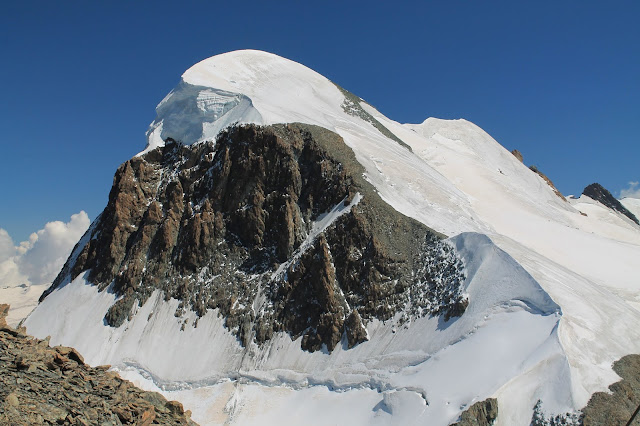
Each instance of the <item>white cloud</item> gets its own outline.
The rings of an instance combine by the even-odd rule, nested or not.
[[[10,236],[6,230],[0,228],[0,264],[16,254],[16,249],[14,245],[13,241]]]
[[[27,241],[23,241],[19,245],[15,246],[10,236],[4,229],[0,229],[0,287],[14,287],[21,284],[32,285],[50,284],[61,269],[74,246],[91,224],[86,212],[82,211],[73,215],[68,223],[57,221],[47,223],[44,228],[32,234]]]
[[[31,234],[28,240],[22,242],[16,246],[6,230],[0,228],[0,303],[7,303],[12,305],[6,320],[10,326],[15,326],[30,313],[37,304],[40,296],[49,286],[61,269],[76,243],[88,228],[91,223],[85,211],[79,213],[72,215],[70,221],[66,223],[57,221],[47,223],[43,229]]]
[[[629,182],[629,187],[620,191],[620,198],[640,198],[640,182],[636,181],[635,182],[631,181],[633,182]]]

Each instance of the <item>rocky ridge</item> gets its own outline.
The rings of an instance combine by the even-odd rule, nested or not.
[[[107,371],[108,366],[92,368],[85,364],[81,355],[73,348],[58,346],[50,348],[48,340],[34,339],[24,333],[24,329],[15,330],[7,327],[4,321],[9,305],[0,305],[0,423],[10,425],[57,424],[80,425],[118,425],[135,424],[140,426],[153,424],[172,425],[195,425],[179,402],[167,400],[158,393],[142,391],[129,382],[121,379],[114,373]]]
[[[608,190],[597,183],[592,183],[583,189],[583,194],[601,203],[607,207],[624,215],[630,219],[636,224],[640,225],[638,218],[620,203]]]
[[[559,190],[558,190],[550,179],[534,165],[532,165],[528,168],[542,178],[551,188],[558,197],[566,201],[566,199]],[[525,164],[523,154],[519,150],[515,149],[511,151],[512,155],[518,159],[521,163]]]
[[[176,317],[191,309],[201,316],[209,309],[216,309],[225,319],[225,324],[244,344],[265,342],[277,331],[286,331],[294,338],[302,336],[302,348],[313,352],[325,346],[330,351],[342,341],[349,348],[367,339],[364,323],[372,318],[386,320],[400,312],[405,319],[426,315],[443,315],[446,320],[462,314],[468,303],[461,290],[465,268],[454,249],[429,228],[401,214],[382,201],[374,189],[364,178],[364,170],[339,135],[320,127],[298,124],[263,126],[250,125],[231,127],[220,134],[216,141],[187,146],[169,139],[163,146],[125,162],[116,173],[107,206],[74,251],[56,280],[43,296],[89,269],[87,281],[121,296],[104,317],[109,325],[119,327],[158,289],[168,298],[181,299]]]

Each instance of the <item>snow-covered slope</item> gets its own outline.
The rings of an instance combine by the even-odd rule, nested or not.
[[[499,398],[499,425],[529,424],[534,403],[541,398],[547,411],[555,414],[582,407],[594,391],[603,390],[616,379],[610,364],[625,354],[640,352],[640,334],[635,326],[640,320],[640,227],[608,215],[589,200],[567,201],[481,129],[468,121],[428,119],[420,125],[399,124],[304,66],[266,52],[238,51],[209,58],[186,71],[179,85],[157,107],[158,116],[149,129],[147,152],[170,138],[189,144],[214,139],[220,129],[234,123],[266,124],[299,122],[321,126],[338,133],[352,150],[381,197],[395,209],[448,236],[466,261],[469,307],[461,318],[447,322],[437,318],[423,318],[401,326],[397,320],[367,323],[368,341],[350,349],[339,347],[330,353],[300,351],[300,343],[281,333],[261,348],[253,344],[244,349],[225,328],[213,309],[197,322],[199,326],[182,328],[184,321],[195,322],[193,311],[176,319],[177,300],[166,301],[158,291],[118,329],[103,325],[104,314],[115,301],[115,295],[85,284],[83,276],[51,293],[26,321],[27,330],[40,338],[50,334],[53,342],[77,347],[91,364],[107,363],[147,387],[159,387],[193,411],[195,419],[205,424],[281,423],[285,412],[294,424],[304,421],[323,425],[336,418],[357,424],[388,423],[448,424],[474,402],[493,396]]]
[[[640,229],[629,221],[618,218],[613,221],[602,220],[602,215],[584,216],[569,203],[556,196],[550,188],[537,174],[533,173],[477,126],[463,120],[450,121],[446,120],[429,119],[420,125],[405,125],[418,134],[418,138],[403,132],[390,122],[383,121],[388,127],[399,134],[413,147],[415,152],[446,177],[471,198],[474,211],[499,234],[504,235],[595,282],[616,291],[625,290],[637,291],[640,266],[634,259],[640,259]]]
[[[189,389],[194,393],[221,391],[231,379],[237,384],[228,396],[230,400],[240,388],[252,388],[257,400],[280,387],[285,394],[293,389],[315,394],[319,389],[367,395],[356,403],[364,420],[385,424],[405,420],[412,424],[424,424],[429,418],[439,424],[454,421],[461,408],[488,397],[509,384],[511,378],[535,371],[537,377],[526,379],[531,390],[510,393],[505,399],[504,417],[522,420],[522,414],[508,407],[531,406],[542,397],[560,411],[571,409],[570,371],[556,333],[561,310],[528,274],[484,235],[461,234],[452,240],[467,265],[466,291],[473,302],[461,318],[444,322],[441,317],[423,318],[407,324],[372,322],[367,328],[371,340],[348,350],[345,344],[330,353],[300,351],[300,341],[292,341],[287,334],[280,334],[264,346],[242,347],[236,338],[224,329],[216,311],[211,311],[198,321],[198,326],[180,331],[184,319],[174,317],[178,301],[165,302],[158,293],[138,310],[132,321],[116,329],[104,325],[102,319],[115,297],[109,292],[98,293],[96,287],[87,285],[82,277],[52,293],[30,317],[27,324],[29,331],[36,335],[51,334],[51,345],[72,342],[91,365],[111,363],[135,379],[134,370],[170,391]],[[253,402],[249,398],[225,414],[241,423],[262,421],[251,409]],[[199,403],[189,409],[195,410],[195,420],[207,423],[205,412],[211,408]],[[335,399],[332,392],[318,397],[320,404],[331,404]],[[185,317],[192,323],[196,318],[192,311]],[[326,424],[327,417],[316,418],[317,424]],[[560,376],[564,384],[559,388],[555,382]],[[288,406],[290,396],[278,402]],[[317,409],[312,403],[301,411]]]
[[[640,228],[624,217],[597,203],[585,216],[579,212],[586,209],[585,202],[572,205],[558,197],[543,179],[531,171],[479,127],[464,120],[440,120],[431,118],[419,125],[399,125],[371,109],[372,113],[388,128],[412,146],[413,150],[429,164],[445,176],[470,198],[473,209],[484,222],[493,228],[492,237],[497,244],[515,258],[563,308],[560,336],[576,376],[574,397],[578,406],[586,404],[589,395],[614,378],[609,367],[611,362],[627,353],[640,351],[634,324],[639,319],[640,293]]]

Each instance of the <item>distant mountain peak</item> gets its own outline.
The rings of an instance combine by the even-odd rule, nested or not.
[[[607,207],[622,214],[630,219],[635,223],[640,225],[639,219],[619,202],[608,190],[598,183],[592,183],[583,189],[583,194],[601,203]]]

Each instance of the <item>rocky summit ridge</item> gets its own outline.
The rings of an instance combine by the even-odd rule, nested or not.
[[[608,190],[598,183],[592,183],[583,189],[583,194],[601,203],[607,207],[617,212],[622,214],[637,224],[640,225],[639,219],[619,202]]]

